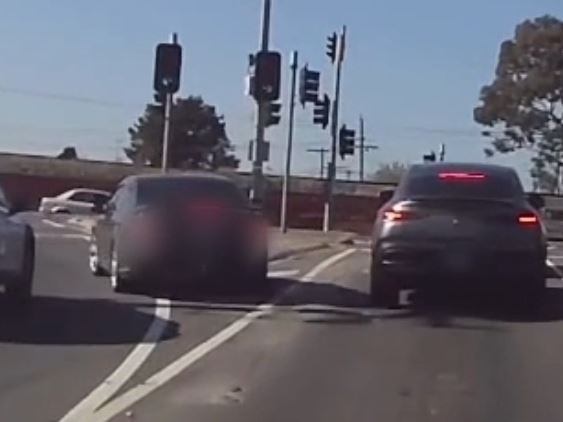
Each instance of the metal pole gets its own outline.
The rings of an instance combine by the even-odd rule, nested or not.
[[[164,122],[163,129],[163,138],[162,161],[162,172],[165,173],[168,171],[170,133],[171,115],[173,103],[173,94],[169,93],[165,93],[165,98]],[[178,44],[178,37],[177,33],[172,33],[170,39],[173,44]]]
[[[298,60],[298,51],[293,51],[291,59],[291,79],[290,98],[289,119],[289,123],[286,158],[285,174],[284,174],[282,195],[280,219],[280,224],[282,233],[286,233],[288,229],[287,218],[287,205],[290,181],[291,167],[292,149],[294,128],[295,101],[297,80]]]
[[[360,116],[360,168],[360,172],[359,176],[360,178],[360,182],[364,182],[364,178],[365,148],[365,141],[364,124],[364,120],[363,116]]]
[[[257,117],[255,151],[253,163],[253,188],[251,194],[251,199],[259,201],[263,200],[263,166],[265,134],[265,121],[268,103],[263,101],[257,101]],[[271,0],[263,0],[262,17],[261,25],[260,46],[261,51],[268,51],[269,47],[270,24],[271,6]]]
[[[165,94],[165,113],[164,117],[163,140],[162,165],[162,172],[165,173],[168,171],[169,143],[170,133],[170,120],[172,105],[172,94]]]
[[[336,58],[335,63],[334,88],[333,99],[332,118],[331,135],[332,139],[331,152],[331,158],[328,170],[328,181],[327,196],[324,208],[323,231],[326,232],[330,231],[332,224],[333,202],[334,187],[336,176],[336,153],[338,138],[340,92],[342,64],[344,57],[344,48],[346,40],[346,26],[344,26],[338,41]]]
[[[320,178],[323,179],[324,179],[325,161],[325,153],[329,151],[325,149],[321,149],[320,151],[321,159]]]

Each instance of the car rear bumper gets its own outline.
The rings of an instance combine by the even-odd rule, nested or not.
[[[221,282],[229,281],[237,276],[247,268],[251,267],[254,263],[258,264],[267,254],[266,250],[258,254],[252,254],[234,247],[207,247],[203,244],[198,247],[186,248],[173,248],[166,251],[160,251],[149,254],[139,254],[135,256],[129,256],[124,266],[124,270],[132,279],[141,280],[150,284],[154,283],[161,284],[192,284],[202,282],[208,283],[214,280]]]
[[[379,270],[394,277],[405,287],[416,287],[423,283],[427,283],[433,280],[465,280],[473,282],[482,281],[501,283],[510,283],[517,279],[546,276],[546,267],[545,263],[546,255],[540,246],[533,248],[523,248],[518,245],[499,247],[495,247],[480,245],[457,244],[453,243],[423,244],[419,245],[396,242],[383,242],[376,246],[373,252],[373,258]]]

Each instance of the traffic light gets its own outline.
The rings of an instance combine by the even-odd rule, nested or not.
[[[267,51],[261,51],[256,54],[254,63],[255,71],[253,93],[255,99],[260,102],[263,101],[275,101],[280,98],[281,82],[281,55],[279,52]]]
[[[177,44],[170,44],[162,43],[157,46],[156,53],[154,78],[153,87],[156,92],[173,94],[179,91],[180,84],[180,78],[182,62],[182,47]]]
[[[355,137],[356,135],[355,130],[348,129],[345,124],[340,128],[339,137],[339,151],[342,158],[344,159],[346,155],[354,155],[355,149]]]
[[[434,151],[433,151],[429,154],[427,154],[423,155],[423,161],[427,163],[432,163],[436,162],[436,155]]]
[[[279,124],[281,119],[281,112],[282,104],[277,102],[270,102],[268,105],[266,122],[265,126],[268,127]]]
[[[307,66],[306,66],[301,69],[300,74],[299,96],[301,104],[304,107],[306,103],[316,103],[318,99],[320,83],[320,72],[314,71],[309,70]]]
[[[336,57],[338,38],[338,34],[334,33],[328,37],[327,44],[327,55],[331,60],[332,64],[336,61]]]
[[[314,115],[313,120],[314,124],[321,125],[324,130],[329,125],[329,120],[331,105],[331,101],[329,97],[325,93],[323,100],[316,100],[314,108]]]

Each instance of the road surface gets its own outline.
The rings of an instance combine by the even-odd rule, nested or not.
[[[87,245],[83,234],[64,225],[49,224],[33,218],[38,240],[37,268],[33,303],[26,311],[0,304],[0,420],[13,421],[242,421],[507,421],[563,421],[563,333],[563,284],[553,273],[548,300],[539,317],[530,319],[493,304],[459,303],[431,308],[409,305],[404,294],[405,307],[396,311],[373,310],[367,305],[369,255],[366,243],[314,251],[270,264],[275,298],[203,296],[173,300],[113,294],[107,280],[90,276],[86,267]],[[563,266],[563,247],[556,243],[549,249],[552,262]]]

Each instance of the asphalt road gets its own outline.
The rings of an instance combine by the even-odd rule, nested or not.
[[[270,265],[276,298],[270,306],[266,297],[187,296],[178,301],[112,294],[107,280],[90,277],[86,265],[87,244],[78,232],[33,220],[39,242],[34,303],[24,311],[0,305],[0,420],[33,421],[75,420],[80,421],[326,421],[563,421],[563,333],[563,281],[551,280],[548,301],[539,316],[531,318],[516,314],[498,303],[483,304],[464,300],[432,307],[407,303],[397,311],[373,310],[367,306],[369,256],[364,246],[318,251]],[[552,262],[563,265],[563,246],[555,243],[550,250]]]

